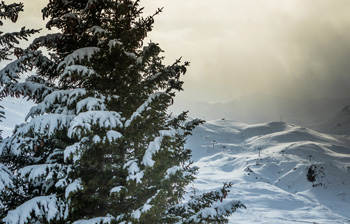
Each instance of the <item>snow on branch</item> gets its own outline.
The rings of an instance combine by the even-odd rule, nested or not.
[[[237,208],[243,207],[242,203],[239,201],[230,201],[228,202],[219,202],[215,203],[212,207],[208,208],[206,208],[202,210],[185,221],[185,223],[200,223],[204,221],[202,220],[207,220],[214,221],[218,220],[218,217],[228,216],[230,215],[237,210]]]
[[[154,200],[157,196],[159,194],[160,190],[158,190],[156,194],[147,200],[145,204],[140,208],[134,211],[133,210],[132,217],[137,220],[141,217],[142,213],[145,213],[149,211],[153,206],[151,204],[152,200]]]
[[[14,32],[6,33],[2,35],[1,36],[2,32],[0,30],[0,45],[4,48],[1,48],[0,61],[3,60],[10,60],[9,56],[13,53],[18,55],[18,53],[22,50],[17,50],[20,48],[15,48],[15,44],[19,44],[21,39],[22,40],[28,40],[27,38],[32,35],[39,32],[39,30],[30,29],[26,29],[23,26],[19,32]]]
[[[18,169],[19,177],[23,179],[25,178],[35,186],[42,186],[42,191],[46,192],[53,186],[61,188],[66,186],[67,184],[67,178],[65,174],[70,170],[69,165],[53,164],[37,164],[39,165],[35,165],[27,166],[19,170]],[[56,178],[58,179],[56,183],[56,185],[54,179]]]
[[[187,223],[200,223],[204,221],[202,220],[207,220],[214,221],[218,220],[218,217],[222,217],[226,216],[226,217],[230,215],[237,210],[237,208],[243,207],[242,203],[239,201],[231,200],[233,201],[223,202],[218,202],[214,203],[211,207],[207,208],[205,208],[189,218],[184,222]]]
[[[138,160],[130,160],[124,165],[124,169],[127,169],[129,174],[128,178],[127,176],[127,181],[132,180],[136,180],[136,183],[140,183],[142,182],[141,179],[142,179],[144,175],[144,171],[140,171],[140,169],[138,165]]]
[[[99,128],[112,129],[118,127],[123,127],[123,125],[121,121],[120,120],[121,117],[119,113],[111,111],[90,111],[82,113],[81,113],[73,119],[73,120],[68,131],[68,137],[72,138],[75,135],[79,137],[85,132],[87,132],[91,131],[92,126],[98,126]]]
[[[66,81],[70,81],[71,79],[72,74],[75,73],[81,74],[85,77],[90,77],[91,75],[95,75],[96,73],[94,70],[89,68],[85,66],[79,65],[69,65],[71,66],[66,66],[64,70],[59,79],[62,82]]]
[[[75,13],[67,13],[63,15],[62,18],[67,18],[78,19],[78,15]]]
[[[154,154],[155,154],[161,149],[161,145],[164,137],[166,136],[170,137],[174,137],[176,134],[177,133],[176,130],[164,130],[159,132],[160,136],[155,138],[154,141],[150,142],[150,143],[146,151],[145,152],[142,162],[145,166],[152,167],[154,167],[153,166],[155,162],[152,158]]]
[[[98,110],[102,111],[106,110],[106,107],[104,103],[104,100],[92,97],[88,97],[78,102],[76,108],[76,113],[79,113],[84,110],[85,111],[94,111]]]
[[[115,48],[115,45],[123,45],[121,44],[123,43],[118,40],[109,40],[108,44],[110,52],[114,46]]]
[[[45,97],[42,103],[38,104],[38,105],[31,108],[25,119],[27,120],[30,117],[34,118],[36,114],[37,115],[41,115],[45,113],[51,108],[57,108],[55,109],[59,111],[49,111],[52,112],[62,113],[62,108],[66,108],[67,105],[75,103],[80,97],[86,95],[87,91],[83,89],[74,89],[72,90],[58,90],[53,92]],[[54,104],[58,104],[60,106],[53,106]]]
[[[49,115],[44,115],[40,117],[36,117],[34,118],[28,123],[20,127],[16,130],[19,136],[20,135],[25,136],[28,132],[32,131],[38,134],[50,136],[54,134],[55,131],[60,130],[61,130],[68,127],[70,123],[73,118],[74,117],[69,115],[55,114],[47,114]]]
[[[244,204],[239,201],[233,200],[228,201],[226,198],[232,186],[232,183],[224,183],[223,188],[219,190],[193,196],[190,200],[181,204],[176,205],[168,210],[166,213],[173,215],[180,219],[182,223],[186,224],[193,223],[227,223],[227,219],[224,217],[227,217],[233,213],[239,208],[246,208]]]
[[[31,181],[34,181],[43,176],[46,176],[48,172],[49,172],[57,165],[53,164],[38,164],[40,165],[35,165],[27,166],[23,168],[18,171],[21,178],[26,178]]]
[[[43,56],[41,51],[29,50],[27,50],[21,57],[14,61],[6,65],[0,72],[0,84],[2,85],[7,84],[11,84],[12,82],[16,82],[20,77],[19,76],[20,73],[28,72],[26,71],[31,70],[35,63],[37,63],[38,59],[47,61],[47,58]]]
[[[134,112],[130,118],[126,121],[125,126],[126,127],[130,126],[131,123],[135,118],[140,117],[142,112],[146,111],[151,103],[156,99],[163,95],[168,95],[164,92],[157,92],[149,96],[149,98]]]
[[[74,65],[76,61],[82,62],[85,59],[87,59],[87,61],[90,61],[93,54],[94,54],[100,50],[100,48],[96,47],[84,47],[86,48],[81,48],[77,50],[65,57],[65,59],[59,64],[57,69],[59,70],[62,66],[67,66]]]
[[[198,119],[195,119],[191,120],[185,123],[185,128],[188,129],[192,130],[193,129],[197,126],[203,123],[204,121],[205,120]]]
[[[52,34],[46,34],[45,36],[41,36],[34,39],[30,46],[27,48],[31,49],[35,49],[39,47],[40,46],[45,46],[50,49],[51,48],[56,47],[57,45],[58,40],[62,38],[63,35],[60,33],[56,33]]]
[[[44,64],[48,67],[52,67],[53,65],[51,61],[47,57],[43,56],[41,51],[35,51],[29,50],[18,59],[8,64],[5,68],[1,69],[0,74],[0,84],[4,87],[0,93],[0,97],[4,97],[9,95],[18,97],[20,95],[34,99],[41,99],[47,95],[48,93],[52,92],[54,84],[48,82],[39,76],[33,75],[27,78],[24,83],[17,83],[21,79],[20,75],[31,70],[36,66],[37,67]]]
[[[13,175],[10,170],[7,169],[7,167],[0,163],[0,191],[6,188],[9,188],[13,187]]]
[[[106,34],[109,32],[99,26],[94,26],[92,27],[88,30],[92,32],[94,36],[100,34]]]
[[[36,197],[24,203],[15,209],[16,210],[9,211],[7,215],[3,220],[6,224],[21,224],[30,223],[33,214],[37,218],[41,218],[46,221],[49,222],[62,217],[63,211],[65,207],[62,202],[58,201],[56,195],[52,195],[50,196],[44,196]]]
[[[75,163],[80,160],[81,156],[88,147],[83,147],[84,143],[86,146],[86,143],[90,140],[92,140],[88,137],[84,137],[78,142],[65,148],[64,153],[64,159],[65,161],[72,160],[74,164]],[[103,143],[116,141],[118,139],[122,137],[122,134],[118,132],[113,130],[109,130],[103,138]],[[92,139],[95,143],[101,141],[101,138],[97,135],[95,135]]]
[[[83,189],[83,188],[82,184],[81,179],[76,179],[76,180],[67,186],[66,190],[65,191],[65,197],[67,200],[71,192],[72,193],[77,192],[79,190]]]
[[[83,143],[89,140],[89,138],[88,137],[84,137],[81,141],[73,144],[73,145],[66,147],[66,149],[64,151],[64,160],[67,162],[68,159],[72,159],[74,163],[80,159],[81,153],[81,147]]]
[[[46,96],[54,90],[54,87],[49,86],[47,83],[42,83],[32,82],[28,77],[25,82],[21,83],[15,83],[9,86],[5,87],[1,94],[3,96],[8,96],[6,95],[14,96],[18,97],[18,95],[22,95],[24,97],[28,97],[29,99],[33,99],[36,101],[39,99],[41,99]]]
[[[15,82],[20,78],[19,74],[27,71],[26,63],[27,57],[21,57],[21,58],[6,65],[5,68],[1,69],[0,74],[0,83],[1,85],[8,84],[12,84],[10,83]]]
[[[31,144],[28,142],[34,139],[29,139],[23,138],[17,134],[16,134],[9,137],[5,138],[1,144],[0,145],[0,152],[3,153],[9,153],[17,156],[21,154],[23,148],[29,148],[34,144]],[[25,125],[26,124],[21,124],[21,126]],[[15,129],[19,127],[17,125]]]
[[[112,217],[96,217],[98,218],[94,218],[86,220],[79,220],[72,223],[73,224],[107,224],[111,223],[112,219]]]
[[[123,186],[115,186],[117,187],[113,187],[110,191],[111,195],[113,193],[118,193],[122,191],[122,190],[126,188]]]
[[[113,130],[109,130],[106,135],[107,138],[109,142],[111,142],[115,141],[123,136],[122,134],[118,132]]]

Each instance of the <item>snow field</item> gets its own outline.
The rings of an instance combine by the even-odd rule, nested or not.
[[[230,223],[346,223],[350,223],[350,145],[347,137],[327,135],[294,125],[281,122],[275,122],[253,125],[249,125],[228,120],[216,120],[204,124],[196,128],[187,143],[187,147],[193,150],[194,165],[200,167],[197,179],[188,191],[199,193],[220,188],[223,182],[233,182],[234,185],[226,200],[239,200],[246,205],[247,209],[240,209],[230,217]]]

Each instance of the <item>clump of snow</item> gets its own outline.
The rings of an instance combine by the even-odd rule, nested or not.
[[[77,180],[73,180],[75,181],[73,182],[66,187],[65,194],[66,200],[69,196],[71,192],[72,193],[73,191],[73,193],[78,191],[79,190],[83,189],[82,185],[80,184],[82,183],[80,179],[75,179]]]
[[[114,46],[117,45],[122,45],[122,43],[118,40],[109,40],[108,44],[110,52]]]
[[[104,34],[108,33],[106,30],[98,26],[94,26],[92,27],[88,30],[92,32],[94,36],[97,34]]]
[[[156,137],[155,140],[150,143],[144,155],[142,162],[145,166],[152,167],[154,165],[155,161],[152,159],[153,155],[159,151],[161,147],[162,139],[163,141],[163,136],[159,136],[161,137]]]
[[[98,135],[94,135],[94,136],[92,140],[95,144],[98,143],[102,142],[101,141],[101,139]]]
[[[80,136],[82,135],[82,131],[91,131],[92,126],[96,125],[100,127],[100,128],[111,129],[118,127],[123,127],[123,125],[121,121],[120,120],[121,116],[116,112],[108,111],[87,111],[89,112],[80,113],[78,116],[74,117],[73,121],[71,122],[70,127],[68,131],[68,136],[71,137],[74,135]]]
[[[169,168],[166,173],[165,179],[169,178],[170,176],[175,174],[177,172],[182,170],[183,169],[179,166],[175,166],[170,168]]]
[[[24,125],[23,125],[16,130],[19,135],[23,136],[27,134],[28,132],[32,131],[39,134],[46,135],[50,137],[53,134],[58,130],[61,130],[67,127],[70,123],[72,119],[72,116],[59,114],[49,114],[33,118],[30,122]]]
[[[28,223],[31,217],[32,212],[37,218],[41,217],[48,222],[49,222],[59,217],[62,213],[63,208],[58,201],[55,194],[50,196],[44,196],[36,197],[24,203],[15,209],[16,210],[9,211],[7,215],[3,220],[6,224],[23,224]]]
[[[12,183],[13,177],[13,175],[9,169],[1,163],[0,164],[0,191],[6,188],[11,188],[13,185],[13,181]]]
[[[143,60],[143,56],[139,56],[136,60],[136,64],[142,64]]]
[[[92,97],[88,97],[78,102],[76,108],[76,113],[80,113],[83,110],[88,111],[99,110],[103,111],[106,110],[106,106],[104,104],[103,100],[101,99],[96,98]]]
[[[126,51],[124,51],[125,55],[132,59],[137,60],[137,58],[135,54],[134,53],[130,53]]]
[[[57,165],[53,164],[37,164],[39,165],[35,165],[27,166],[19,170],[18,173],[19,173],[21,178],[26,178],[30,180],[31,181],[33,181],[37,179],[42,176],[47,176],[45,175]]]
[[[138,165],[137,160],[130,160],[124,165],[124,169],[128,169],[129,177],[128,175],[127,180],[135,180],[137,184],[138,183],[141,183],[144,175],[144,171],[141,171]]]
[[[106,135],[109,142],[112,142],[122,137],[122,134],[118,132],[113,130],[109,130]]]
[[[80,142],[74,143],[73,145],[66,147],[66,149],[64,151],[64,160],[67,161],[67,160],[72,158],[72,159],[74,163],[80,159],[81,151],[81,147],[83,143],[89,140],[89,138],[87,137],[83,137]]]
[[[211,207],[205,208],[200,211],[194,215],[192,216],[187,220],[186,221],[190,223],[192,222],[195,223],[200,223],[202,219],[212,218],[213,219],[218,216],[225,216],[229,215],[232,210],[232,207],[234,207],[234,205],[239,205],[242,203],[239,201],[232,200],[234,201],[230,201],[218,202],[214,203]]]
[[[71,77],[72,73],[79,73],[84,75],[84,77],[88,77],[92,75],[96,75],[96,72],[92,69],[85,66],[79,65],[68,65],[70,66],[66,66],[59,79],[61,81],[67,80],[71,80]]]
[[[140,208],[134,211],[133,211],[132,215],[134,219],[139,219],[141,217],[142,213],[145,213],[150,210],[153,206],[151,204],[152,200],[154,200],[159,193],[160,191],[159,189],[156,194],[147,200],[145,204]]]
[[[154,100],[162,95],[167,94],[164,92],[158,92],[149,96],[149,98],[134,112],[130,118],[130,119],[127,120],[125,124],[125,127],[128,127],[135,118],[140,117],[142,112],[144,112],[153,101]]]
[[[120,193],[118,192],[122,191],[122,189],[126,188],[122,186],[118,186],[113,188],[110,190],[110,193]]]
[[[152,158],[154,154],[155,154],[161,149],[161,145],[164,137],[166,136],[170,137],[174,137],[176,133],[176,131],[174,130],[162,130],[160,131],[159,132],[160,136],[155,138],[154,141],[150,142],[150,143],[144,155],[142,162],[145,166],[151,167],[153,166],[155,162]]]
[[[87,61],[91,61],[89,60],[91,59],[93,54],[94,54],[100,50],[98,47],[84,47],[86,48],[81,48],[77,50],[65,57],[65,59],[59,64],[57,69],[59,69],[63,66],[67,66],[74,65],[76,61],[82,62],[82,60],[87,59]]]
[[[63,108],[67,105],[75,103],[77,99],[85,95],[88,92],[84,89],[76,89],[72,90],[59,90],[55,91],[48,95],[44,98],[43,102],[31,108],[29,113],[28,114],[25,119],[26,121],[29,117],[33,117],[32,118],[36,115],[42,115],[47,112],[46,111],[53,107],[57,107],[57,112],[61,113],[59,114],[64,114],[69,115],[68,111],[67,110],[65,114],[63,110]],[[60,104],[63,104],[62,109]]]
[[[86,220],[79,220],[72,223],[74,224],[108,224],[112,221],[112,217],[99,217],[95,218]]]

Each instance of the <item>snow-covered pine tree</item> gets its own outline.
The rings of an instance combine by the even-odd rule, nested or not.
[[[40,31],[39,30],[27,29],[24,26],[19,32],[5,33],[0,30],[0,63],[4,60],[10,60],[9,55],[16,54],[22,50],[18,47],[14,46],[19,44],[20,40],[27,40],[27,37]],[[0,4],[0,26],[4,26],[3,20],[9,19],[14,23],[17,21],[19,13],[23,10],[23,3],[18,3],[6,4],[2,1]],[[4,116],[4,108],[0,105],[0,123]],[[1,134],[2,130],[0,130],[0,139],[2,140]]]
[[[29,36],[39,32],[39,30],[27,29],[24,26],[20,31],[7,33],[0,31],[0,62],[3,62],[5,60],[11,60],[11,55],[17,55],[18,53],[23,51],[18,45],[21,40],[26,40]],[[19,13],[23,10],[23,3],[18,3],[6,4],[2,1],[0,4],[0,26],[4,26],[4,20],[9,20],[14,23],[17,21]],[[2,155],[2,150],[0,150],[0,194],[7,189],[11,188],[15,188],[15,184],[16,182],[13,173],[2,163],[4,162],[8,164],[9,160],[4,158]],[[7,203],[0,199],[0,219],[4,214],[5,208],[2,202]],[[0,122],[5,118],[3,108],[4,107],[0,106]],[[1,87],[5,87],[4,86],[2,81],[10,81],[4,77],[5,79],[1,79]],[[2,130],[0,130],[0,144],[2,141],[2,135],[1,137]]]
[[[182,90],[183,83],[179,77],[185,73],[189,62],[181,63],[179,59],[169,66],[163,65],[160,46],[152,42],[144,45],[143,41],[154,24],[154,16],[161,12],[160,8],[153,16],[142,17],[138,0],[53,0],[42,10],[44,18],[48,18],[47,29],[57,28],[61,33],[47,35],[36,39],[31,45],[20,54],[18,60],[10,64],[1,71],[0,76],[1,83],[4,87],[3,95],[23,95],[34,100],[37,104],[30,111],[27,117],[31,121],[17,126],[13,136],[6,138],[0,148],[6,160],[7,169],[12,172],[14,184],[2,192],[3,210],[3,223],[174,223],[224,222],[226,217],[243,205],[237,201],[224,201],[230,185],[225,185],[222,190],[194,197],[186,203],[180,203],[187,185],[194,180],[194,174],[198,168],[191,166],[190,150],[183,148],[186,138],[201,120],[187,121],[186,112],[174,117],[167,113],[167,108],[171,105],[176,92]],[[23,83],[18,83],[19,74],[31,69],[35,69],[36,75],[31,76]],[[39,51],[39,47],[46,47],[51,57],[46,57]]]

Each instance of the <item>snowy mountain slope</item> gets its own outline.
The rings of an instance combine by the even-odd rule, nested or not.
[[[350,135],[350,106],[346,106],[339,112],[337,114],[327,121],[320,125],[315,127],[315,129],[325,133],[334,134],[341,134]]]
[[[230,217],[230,223],[350,223],[350,136],[332,136],[320,133],[294,125],[280,122],[276,122],[254,125],[247,125],[242,123],[226,120],[217,120],[208,122],[195,129],[193,136],[189,138],[187,146],[193,150],[193,156],[196,166],[200,167],[199,174],[194,186],[199,192],[219,188],[223,182],[233,182],[234,186],[229,196],[230,199],[240,200],[247,206],[247,210],[240,210]]]

